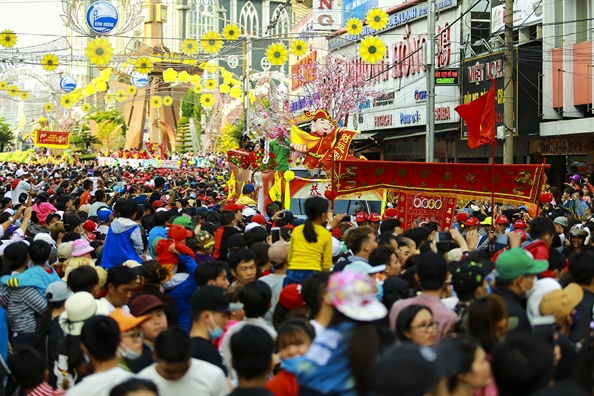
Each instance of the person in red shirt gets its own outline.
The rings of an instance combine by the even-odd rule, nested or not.
[[[93,189],[93,183],[91,180],[87,179],[83,181],[83,187],[84,191],[82,195],[81,196],[80,202],[80,206],[87,204],[91,204],[92,196],[91,197],[91,192]]]

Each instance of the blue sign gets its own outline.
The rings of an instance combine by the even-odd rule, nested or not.
[[[105,1],[98,1],[91,4],[87,10],[86,17],[87,24],[93,32],[103,34],[108,33],[115,29],[119,19],[116,7],[109,2]]]
[[[132,76],[132,82],[134,86],[138,88],[142,88],[146,86],[147,85],[149,81],[148,79],[148,75],[144,74],[141,74],[137,72],[134,72]]]
[[[73,91],[76,87],[77,86],[77,82],[75,78],[69,75],[67,75],[60,79],[60,87],[63,91],[68,93]]]
[[[349,19],[354,17],[359,19],[364,20],[368,11],[373,8],[378,7],[378,0],[343,0],[342,5],[342,9],[343,23]]]

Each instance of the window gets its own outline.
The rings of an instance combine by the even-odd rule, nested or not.
[[[253,4],[249,0],[242,8],[240,14],[240,29],[242,29],[242,34],[249,36],[259,36],[259,23],[258,14]]]
[[[167,20],[163,24],[163,43],[170,51],[175,52],[179,52],[181,44],[179,37],[177,14],[178,12],[175,8],[175,0],[163,0],[162,4],[167,7]]]
[[[289,16],[286,10],[286,6],[284,4],[278,6],[275,10],[270,23],[270,29],[267,33],[272,37],[281,38],[288,38],[288,34],[290,30],[290,21]]]
[[[588,19],[590,18],[589,9],[589,1],[576,1],[576,18],[578,21],[576,24],[576,44],[579,43],[584,42],[588,40]]]
[[[554,18],[555,23],[554,28],[555,31],[554,36],[554,48],[562,48],[564,39],[563,34],[564,15],[563,11],[564,1],[555,1]]]

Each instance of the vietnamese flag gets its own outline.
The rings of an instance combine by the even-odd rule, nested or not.
[[[475,100],[468,103],[457,106],[454,110],[463,118],[467,126],[468,134],[468,144],[469,148],[473,149],[483,145],[493,143],[495,140],[495,80],[492,80],[492,86],[488,92]]]

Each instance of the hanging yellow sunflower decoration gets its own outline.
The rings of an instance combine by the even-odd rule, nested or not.
[[[206,90],[212,91],[213,90],[217,87],[217,82],[213,79],[209,79],[205,81],[204,85]]]
[[[376,36],[370,36],[363,39],[360,44],[358,49],[361,57],[366,63],[374,64],[380,62],[383,58],[386,51],[386,47],[383,41]]]
[[[385,28],[388,22],[388,15],[383,9],[379,8],[373,8],[369,10],[366,16],[366,22],[368,26],[377,31]]]
[[[61,107],[65,109],[69,109],[72,108],[75,103],[75,101],[73,97],[69,94],[68,94],[61,96],[60,103]]]
[[[212,30],[207,32],[200,38],[201,46],[204,51],[211,54],[215,54],[219,52],[223,46],[223,41],[221,35],[217,32]]]
[[[135,86],[131,85],[127,87],[127,92],[128,94],[133,96],[134,95],[137,93],[137,88]]]
[[[171,96],[165,96],[162,101],[164,106],[171,106],[173,102],[173,100]]]
[[[200,101],[203,107],[205,108],[209,108],[213,106],[214,104],[214,96],[211,94],[207,93],[207,94],[202,95]]]
[[[0,91],[3,91],[7,89],[8,85],[6,81],[0,81]]]
[[[29,92],[27,91],[21,91],[19,95],[22,100],[28,100],[29,98]]]
[[[296,56],[302,56],[306,54],[307,52],[307,45],[305,41],[300,39],[296,39],[298,40],[294,40],[291,44],[291,53]]]
[[[19,90],[18,86],[14,85],[10,85],[7,89],[9,96],[14,97],[18,96],[20,90]]]
[[[4,47],[5,48],[10,48],[14,46],[16,44],[17,38],[16,34],[11,30],[6,29],[0,32],[0,45]]]
[[[83,112],[87,113],[91,111],[91,105],[88,103],[84,103],[81,108]]]
[[[237,86],[235,86],[231,88],[229,94],[232,98],[239,99],[237,98],[241,97],[242,93],[241,89]]]
[[[236,41],[239,37],[239,29],[237,25],[233,24],[230,24],[226,25],[223,31],[223,35],[227,41]]]
[[[52,103],[48,102],[44,105],[44,108],[43,106],[44,111],[48,112],[52,112],[54,109],[54,107]]]
[[[219,86],[219,91],[222,93],[228,93],[230,90],[230,85],[225,83]]]
[[[157,109],[161,107],[163,103],[161,97],[159,96],[153,96],[150,100],[151,107],[155,109]]]
[[[147,74],[151,72],[154,66],[152,60],[147,57],[141,57],[136,60],[135,65],[136,71],[141,74]]]
[[[196,74],[191,76],[190,83],[193,85],[200,85],[201,83],[201,77],[198,75]]]
[[[276,66],[280,66],[284,64],[287,60],[288,56],[288,52],[286,47],[281,43],[273,43],[268,47],[266,52],[266,56],[271,65]]]
[[[169,68],[164,71],[163,72],[163,78],[164,82],[173,83],[175,83],[177,80],[178,74],[177,70],[176,72],[173,68]]]
[[[47,71],[50,72],[54,71],[59,65],[59,63],[58,59],[55,55],[50,53],[43,56],[41,63],[42,68]]]
[[[96,87],[92,84],[87,84],[83,89],[84,96],[90,96],[96,93]]]
[[[180,83],[187,83],[190,81],[191,77],[191,76],[187,71],[183,71],[178,74],[178,79]]]
[[[127,91],[123,89],[120,89],[116,91],[115,96],[116,101],[120,102],[124,102],[127,98]]]
[[[193,89],[195,93],[202,93],[203,91],[203,86],[199,84],[198,85],[194,85]]]
[[[109,93],[105,95],[104,98],[105,103],[112,103],[115,99],[114,95],[110,93]]]
[[[195,55],[198,50],[198,44],[196,40],[189,38],[190,39],[186,39],[182,42],[181,49],[182,47],[182,52],[187,55]]]
[[[107,83],[102,81],[98,81],[96,85],[96,91],[99,92],[103,92],[107,90]]]
[[[363,26],[361,21],[357,18],[351,18],[346,22],[345,27],[349,35],[354,36],[358,35],[361,33],[362,29]]]
[[[107,39],[102,37],[98,37],[91,41],[90,41],[86,48],[86,55],[89,60],[91,64],[95,64],[97,66],[103,66],[108,64],[112,58],[114,52],[113,48]]]

